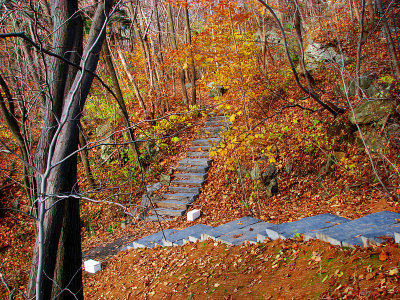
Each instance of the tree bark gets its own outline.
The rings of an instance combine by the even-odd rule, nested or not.
[[[192,95],[191,104],[194,105],[196,104],[196,73],[195,64],[193,56],[193,51],[194,50],[190,49],[190,67],[191,75]],[[191,47],[192,43],[191,34],[190,23],[189,14],[188,1],[186,0],[185,4],[185,21],[187,33],[187,42]]]
[[[38,194],[39,207],[38,234],[33,255],[31,273],[28,288],[28,294],[30,298],[43,299],[51,299],[56,296],[60,299],[83,299],[82,283],[80,231],[79,226],[79,199],[72,195],[77,193],[77,170],[78,128],[82,112],[93,78],[90,72],[75,72],[67,69],[58,61],[53,61],[51,70],[55,73],[52,79],[62,77],[64,81],[49,81],[52,87],[51,92],[47,105],[52,114],[46,114],[41,136],[42,142],[38,146],[36,159],[42,174],[37,178],[41,179]],[[55,34],[53,44],[63,54],[76,52],[74,41],[82,40],[82,22],[78,11],[77,0],[59,0],[51,3],[54,18]],[[81,66],[92,72],[96,69],[104,36],[104,26],[112,4],[112,0],[104,0],[97,7],[82,60]],[[57,122],[53,130],[48,130],[48,126],[57,117]],[[68,72],[68,76],[59,73],[60,69]],[[47,155],[42,152],[47,148]],[[65,82],[70,78],[71,82]],[[56,285],[53,280],[57,280]]]
[[[120,87],[116,72],[114,66],[109,48],[108,42],[106,39],[103,44],[103,50],[105,59],[106,67],[113,83],[114,89],[116,96],[120,114],[126,127],[126,132],[127,132],[126,136],[128,140],[130,140],[129,148],[130,148],[134,155],[137,163],[140,168],[142,168],[141,164],[140,159],[139,151],[135,141],[135,137],[133,127],[132,129],[129,119],[129,115],[125,103]]]
[[[376,2],[380,16],[382,20],[384,30],[386,38],[388,51],[391,58],[391,60],[393,68],[393,72],[396,79],[400,79],[400,61],[396,52],[396,50],[392,36],[385,12],[383,10],[382,5],[382,1],[380,0],[376,0]]]
[[[86,148],[85,148],[87,144],[86,142],[85,135],[84,137],[82,126],[80,126],[79,133],[79,143],[80,153],[81,159],[83,164],[86,177],[87,180],[90,188],[92,189],[96,189],[96,184],[91,171],[88,155],[88,152]]]
[[[30,179],[29,172],[27,167],[27,163],[30,163],[29,153],[24,136],[17,122],[14,110],[14,106],[12,96],[7,84],[4,80],[0,73],[0,85],[7,99],[9,105],[8,110],[1,92],[0,95],[0,110],[6,123],[7,127],[13,135],[21,152],[21,156],[24,162],[23,167],[23,175],[24,187],[30,200],[32,205],[33,199],[33,192],[31,189],[33,184]]]
[[[138,100],[139,104],[146,114],[146,106],[141,95],[139,88],[134,78],[130,72],[127,65],[126,60],[121,50],[119,48],[117,51],[120,58],[123,66],[127,75],[133,86],[135,94]]]
[[[178,46],[176,38],[176,34],[175,30],[173,17],[172,12],[172,7],[170,3],[169,3],[167,7],[168,23],[168,27],[173,48],[173,49],[178,50]],[[182,68],[180,76],[180,80],[182,92],[184,97],[184,104],[187,105],[189,104],[189,99],[186,87],[185,73],[183,68]]]
[[[364,40],[364,32],[365,8],[365,0],[361,0],[361,13],[359,22],[360,26],[360,33],[358,42],[357,46],[356,69],[356,88],[358,100],[362,98],[362,91],[360,86],[361,84],[360,72],[361,66],[361,56],[362,46],[365,41]]]
[[[309,90],[302,85],[299,79],[299,77],[292,60],[290,56],[289,50],[288,46],[285,32],[281,22],[272,8],[263,0],[258,0],[272,15],[276,22],[281,32],[283,37],[285,53],[289,63],[296,82],[300,89],[311,96],[316,102],[331,113],[335,117],[342,112],[339,108],[332,104],[329,105],[320,100],[319,96],[311,90]]]
[[[300,66],[306,80],[309,90],[315,91],[314,90],[314,82],[315,82],[313,78],[307,69],[305,64],[304,57],[303,37],[301,28],[301,24],[300,7],[297,0],[295,0],[295,5],[294,22],[294,26],[296,33],[297,40],[299,49],[299,56]]]

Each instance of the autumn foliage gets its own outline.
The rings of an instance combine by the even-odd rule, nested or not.
[[[161,174],[172,174],[178,160],[184,157],[191,141],[203,125],[209,112],[227,115],[231,124],[230,129],[222,134],[222,143],[210,155],[214,161],[201,194],[193,206],[202,210],[201,223],[215,226],[248,214],[276,224],[328,212],[353,219],[380,210],[399,211],[400,185],[399,75],[395,71],[400,59],[399,31],[395,21],[400,13],[398,5],[383,1],[336,1],[330,5],[314,1],[267,1],[283,24],[291,58],[303,86],[313,90],[324,103],[341,111],[335,118],[296,84],[281,41],[283,37],[274,19],[258,1],[159,1],[157,9],[152,1],[133,2],[120,7],[110,22],[107,39],[118,80],[114,83],[107,69],[104,54],[96,72],[105,84],[95,80],[83,113],[81,125],[91,175],[84,167],[85,158],[80,154],[78,164],[79,190],[81,194],[81,232],[83,252],[125,236],[137,238],[159,230],[156,225],[140,221],[126,225],[128,213],[138,207],[147,185],[158,182]],[[322,282],[321,294],[334,297],[353,296],[364,291],[370,295],[397,295],[398,272],[380,253],[398,254],[398,244],[377,250],[340,250],[315,242],[291,241],[233,249],[207,243],[175,249],[144,250],[133,254],[125,253],[112,259],[102,273],[85,279],[85,293],[88,298],[107,299],[112,287],[118,286],[118,274],[138,272],[144,278],[126,278],[132,297],[153,296],[172,286],[179,292],[192,293],[192,289],[182,289],[181,280],[207,293],[222,296],[223,271],[235,272],[228,265],[242,266],[238,259],[261,262],[267,269],[284,276],[285,284],[274,283],[274,295],[297,294],[291,290],[299,284],[294,278],[299,270],[282,258],[299,259],[302,265]],[[0,222],[0,272],[4,281],[0,288],[1,295],[21,295],[16,289],[24,291],[28,279],[31,253],[35,238],[34,207],[27,191],[33,188],[34,169],[24,172],[21,149],[13,132],[7,124],[3,113],[1,121]],[[1,37],[0,42],[0,73],[13,95],[9,101],[2,85],[0,102],[17,122],[29,154],[28,169],[33,163],[43,116],[39,87],[46,91],[46,79],[43,72],[48,59],[31,46],[25,47],[20,39]],[[393,109],[374,125],[382,141],[381,147],[365,147],[356,136],[361,129],[349,122],[349,116],[359,104],[383,97],[394,103]],[[34,29],[35,41],[41,41],[46,49],[51,47],[51,33],[46,27],[46,17],[36,25],[31,21],[34,15],[26,0],[23,6],[1,8],[0,33]],[[181,266],[176,270],[176,279],[160,273],[157,285],[145,270],[156,272],[156,260],[175,255],[185,260],[192,250],[198,257],[190,257],[190,263],[206,259],[199,254],[201,247],[211,253],[217,250],[221,265],[209,258],[207,268],[195,276]],[[308,81],[300,60],[305,50],[317,43],[341,57],[342,61],[314,61],[306,56],[305,65],[312,77],[312,86]],[[353,93],[339,93],[340,86],[368,75],[379,91],[372,95],[358,89]],[[119,105],[104,85],[113,90],[119,85],[136,141],[129,139]],[[278,189],[272,193],[267,189],[261,175],[272,163],[277,169]],[[266,275],[255,267],[239,274],[235,280]],[[385,19],[388,24],[397,60],[393,59],[384,27]],[[297,38],[294,23],[296,10],[301,18],[302,41]],[[189,10],[191,39],[189,44],[182,11]],[[93,12],[82,0],[81,6],[86,26]],[[164,227],[186,227],[185,219],[178,218]],[[229,295],[237,292],[244,297],[244,293],[234,280],[229,289]],[[194,87],[198,96],[186,103],[184,89],[189,94]],[[175,31],[171,32],[167,13],[171,7]],[[243,288],[250,293],[263,281],[247,283],[255,288]],[[357,260],[369,262],[358,271]],[[217,86],[226,93],[209,94]],[[45,17],[46,11],[38,6],[37,12]],[[386,15],[379,14],[379,4],[386,10]],[[128,145],[136,142],[137,153]],[[303,289],[305,297],[311,295],[307,289]],[[172,35],[176,37],[177,47],[173,44]],[[163,260],[167,268],[175,267]],[[307,278],[312,286],[315,278]],[[193,63],[196,74],[190,72]],[[285,268],[279,273],[277,265]],[[194,75],[196,86],[191,83]],[[105,146],[109,146],[105,157]]]

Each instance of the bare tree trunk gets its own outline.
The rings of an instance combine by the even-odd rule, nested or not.
[[[308,71],[305,64],[304,57],[303,37],[302,35],[301,24],[300,7],[298,3],[298,0],[295,0],[295,4],[294,23],[294,28],[295,28],[298,45],[300,51],[299,56],[300,66],[306,80],[309,90],[312,90],[314,93],[314,80],[310,73]]]
[[[362,46],[365,41],[364,40],[364,32],[365,8],[365,0],[361,0],[361,14],[359,22],[360,26],[360,33],[358,42],[357,47],[356,68],[356,92],[358,99],[362,99],[361,81],[360,75],[361,61],[361,56]]]
[[[130,142],[129,146],[135,157],[137,163],[140,168],[142,167],[141,165],[139,151],[135,141],[135,137],[133,127],[132,129],[129,119],[129,115],[125,103],[120,87],[116,72],[114,66],[109,48],[108,42],[106,39],[103,44],[103,49],[105,60],[107,70],[111,77],[116,95],[118,105],[120,114],[126,127],[127,132],[126,137]]]
[[[80,154],[84,168],[85,173],[89,186],[92,190],[96,188],[96,184],[94,180],[93,175],[91,171],[88,155],[88,150],[87,152],[86,145],[87,145],[85,137],[82,131],[83,131],[82,126],[80,126],[79,133],[79,142]]]
[[[393,68],[393,72],[396,79],[400,79],[400,61],[396,52],[396,50],[389,25],[387,19],[386,15],[383,10],[381,0],[376,0],[376,2],[380,16],[382,20],[384,30],[386,38],[388,51],[391,58],[391,60]]]
[[[300,82],[299,77],[292,60],[290,56],[289,50],[288,46],[285,32],[281,22],[272,8],[263,0],[258,0],[272,15],[276,22],[281,32],[283,37],[285,53],[291,68],[295,80],[297,84],[304,92],[308,94],[320,105],[331,113],[335,118],[342,111],[332,103],[328,104],[320,100],[319,96],[314,92],[305,88]]]
[[[32,263],[31,274],[28,286],[28,294],[31,299],[36,296],[36,300],[57,298],[58,299],[83,299],[81,262],[81,251],[79,221],[79,199],[72,195],[77,193],[77,168],[78,130],[81,114],[94,76],[88,72],[69,70],[65,65],[53,60],[51,70],[54,74],[52,79],[63,74],[59,71],[69,72],[64,81],[50,81],[52,88],[47,108],[57,107],[57,111],[52,111],[54,117],[46,115],[41,137],[42,141],[37,150],[36,160],[41,173],[38,177],[40,184],[38,191],[39,212],[38,219],[38,236],[36,241]],[[59,0],[51,3],[54,20],[55,34],[53,42],[54,47],[63,55],[67,53],[75,53],[78,40],[82,46],[82,21],[78,12],[77,0]],[[105,0],[98,4],[93,20],[85,51],[82,57],[82,67],[92,72],[96,69],[103,40],[105,23],[112,4],[112,0]],[[59,116],[52,132],[48,132],[47,124],[53,124],[53,118]]]
[[[193,56],[193,51],[194,50],[190,49],[190,65],[191,75],[192,95],[191,104],[194,105],[196,104],[196,73],[195,64]],[[190,46],[192,45],[191,32],[190,25],[189,12],[188,5],[188,1],[186,0],[185,5],[186,3],[185,10],[185,19],[187,34],[187,41]]]
[[[15,115],[14,106],[12,96],[8,86],[0,74],[0,87],[2,88],[3,92],[7,99],[8,103],[8,110],[1,92],[0,95],[0,110],[3,117],[6,123],[7,127],[13,135],[21,152],[21,156],[24,162],[23,167],[23,175],[24,187],[32,205],[34,195],[33,197],[32,185],[29,172],[26,163],[30,163],[29,153],[23,133],[20,128]]]
[[[139,104],[146,114],[146,106],[141,95],[139,88],[134,78],[130,72],[127,65],[126,60],[121,50],[119,48],[118,50],[118,54],[121,60],[121,62],[124,68],[127,75],[133,86],[135,94],[138,100]]]
[[[172,7],[170,3],[169,3],[167,7],[167,11],[169,24],[168,25],[169,31],[171,38],[172,45],[175,50],[178,50],[178,45],[177,43],[175,30],[172,12]],[[182,68],[180,76],[180,80],[182,92],[184,97],[184,104],[187,105],[189,104],[189,99],[186,87],[185,77],[185,73],[183,68]]]

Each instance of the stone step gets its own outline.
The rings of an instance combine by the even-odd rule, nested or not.
[[[180,209],[162,208],[158,208],[150,210],[151,215],[156,215],[156,212],[158,215],[165,216],[178,217],[183,215],[185,212],[185,210],[184,209]]]
[[[207,240],[208,238],[215,239],[223,235],[242,228],[256,223],[261,222],[261,220],[251,217],[247,216],[231,222],[215,227],[207,232],[202,234],[201,237],[201,241]]]
[[[204,125],[205,127],[222,126],[226,126],[226,128],[229,124],[230,126],[230,122],[227,121],[222,119],[216,119],[218,120],[214,120],[206,121]]]
[[[198,180],[188,179],[182,180],[178,180],[174,179],[176,180],[171,181],[170,185],[173,186],[195,186],[200,187],[204,184],[205,180],[204,179]]]
[[[175,173],[175,178],[180,178],[192,180],[204,180],[206,178],[207,174],[208,173],[177,173],[176,175]]]
[[[202,132],[209,133],[207,132],[214,133],[218,133],[224,131],[226,131],[226,128],[223,126],[219,126],[215,127],[206,127],[202,128]]]
[[[284,223],[277,225],[272,226],[266,230],[267,236],[273,240],[280,238],[283,239],[290,238],[307,233],[311,236],[314,230],[317,230],[326,228],[343,223],[348,222],[348,219],[331,214],[327,213],[327,214],[318,215],[301,219],[297,221]]]
[[[192,158],[207,157],[209,156],[209,152],[187,152],[187,157]]]
[[[385,242],[387,238],[392,238],[396,240],[396,236],[395,238],[396,233],[400,235],[400,223],[396,223],[396,224],[385,226],[386,225],[377,227],[379,228],[374,228],[374,232],[364,232],[361,236],[362,241],[364,245],[364,247],[368,247],[372,245],[378,245]]]
[[[176,169],[176,171],[180,172],[191,173],[206,173],[209,168],[209,166],[178,166]]]
[[[197,146],[192,146],[190,147],[190,151],[205,151],[210,150],[214,148],[215,148],[215,146],[209,145],[195,145]]]
[[[177,193],[173,194],[163,194],[163,196],[162,197],[167,200],[174,200],[184,202],[192,202],[198,198],[199,193]]]
[[[229,245],[239,245],[244,242],[248,241],[254,243],[257,241],[257,235],[264,233],[267,228],[275,224],[264,222],[259,222],[239,229],[237,229],[229,232],[229,233],[219,236],[216,240],[220,241]]]
[[[227,121],[230,119],[226,116],[210,116],[209,114],[208,119],[208,121]]]
[[[169,246],[182,245],[188,241],[188,237],[191,235],[198,235],[212,228],[213,227],[202,224],[197,224],[184,229],[173,232],[169,232],[163,240],[163,245],[165,246]]]
[[[168,216],[162,215],[150,215],[146,216],[145,220],[149,222],[167,222],[172,221],[175,219],[173,218]]]
[[[143,248],[145,247],[152,248],[157,245],[163,245],[162,240],[166,234],[172,233],[175,230],[171,229],[166,229],[162,231],[161,231],[134,241],[126,246],[126,247],[122,248],[122,250],[130,249]]]
[[[257,233],[256,242],[259,243],[263,243],[268,237],[266,233],[259,233],[258,235]]]
[[[211,159],[203,158],[187,158],[180,160],[179,163],[180,166],[210,166],[212,160]]]
[[[165,200],[161,201],[157,201],[155,202],[159,208],[165,208],[177,210],[188,210],[186,209],[190,206],[191,202],[186,202],[175,200]]]
[[[199,139],[192,141],[192,145],[195,146],[214,146],[218,145],[221,140],[221,138],[208,138],[206,139]]]
[[[338,245],[342,246],[351,247],[358,245],[362,246],[363,242],[360,236],[367,233],[372,233],[375,231],[379,230],[379,226],[391,225],[396,224],[398,219],[400,219],[400,214],[388,211],[383,211],[381,212],[373,213],[364,217],[350,221],[349,222],[325,229],[315,231],[314,233],[318,239],[328,242],[334,245]],[[313,238],[314,235],[303,234],[305,239]]]
[[[395,243],[400,243],[400,233],[396,232],[394,234],[395,239]]]
[[[196,194],[200,194],[200,187],[183,187],[179,186],[179,187],[170,186],[168,189],[169,191],[177,193],[187,193]]]

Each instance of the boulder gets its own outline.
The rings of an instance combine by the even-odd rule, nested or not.
[[[339,65],[346,65],[350,63],[351,59],[344,55],[338,54],[333,47],[326,46],[318,43],[311,42],[305,49],[305,60],[308,62],[307,67],[312,70],[317,68],[319,63],[335,63]]]
[[[100,152],[100,156],[103,161],[110,159],[110,157],[114,150],[114,141],[111,136],[111,134],[113,131],[109,124],[105,124],[97,126],[96,131],[96,135],[101,141]]]
[[[264,183],[266,186],[269,185],[270,181],[274,178],[276,177],[278,171],[276,166],[274,163],[270,163],[262,174],[262,176]]]
[[[162,188],[162,183],[160,182],[158,182],[152,185],[148,185],[147,188],[146,186],[147,192],[149,195],[153,195],[155,191],[157,191]]]
[[[261,171],[259,166],[256,162],[250,172],[250,176],[253,181],[258,181],[262,179],[261,175]]]
[[[223,86],[216,84],[213,82],[212,82],[208,84],[208,86],[210,89],[209,95],[210,97],[214,97],[218,96],[219,97],[223,95],[227,90]]]
[[[162,185],[169,186],[171,181],[171,176],[166,174],[161,174],[160,177],[160,182]]]
[[[279,34],[275,31],[274,30],[270,30],[265,33],[266,34],[266,38],[269,43],[284,45],[284,41],[280,34]]]
[[[354,109],[354,116],[352,112],[349,115],[349,120],[352,124],[356,124],[356,120],[359,125],[371,124],[369,123],[377,122],[384,118],[385,116],[393,111],[395,107],[394,101],[385,99],[378,99],[380,100],[366,101]],[[355,114],[355,119],[354,117]]]
[[[386,138],[381,134],[380,129],[376,128],[374,128],[376,127],[372,125],[370,126],[363,126],[360,128],[365,142],[369,149],[378,150],[386,146],[388,142]],[[361,138],[361,135],[359,131],[355,131],[354,134],[356,142],[357,147],[361,149],[365,149],[364,144]]]
[[[380,86],[376,83],[373,75],[369,73],[366,73],[360,76],[360,87],[368,98],[387,98],[389,95],[390,87],[385,88]],[[357,94],[356,84],[357,84],[356,80],[352,79],[345,82],[345,86],[342,82],[335,86],[333,91],[335,95],[339,97],[354,96]]]
[[[266,187],[266,192],[268,197],[270,197],[277,192],[278,192],[278,181],[276,177],[278,172],[276,165],[274,163],[270,163],[262,174],[263,183]]]

